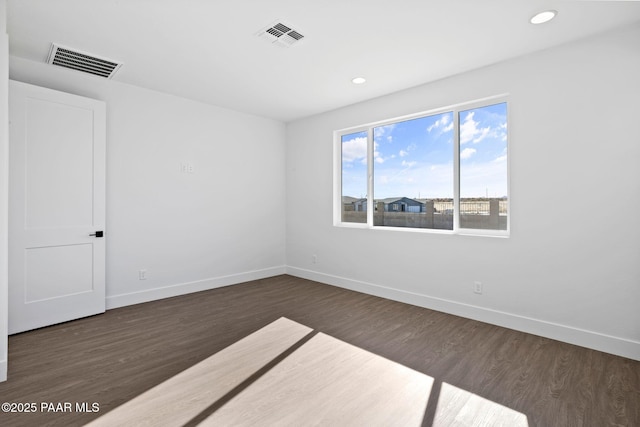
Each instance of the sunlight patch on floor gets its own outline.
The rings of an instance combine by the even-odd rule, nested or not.
[[[463,427],[473,426],[512,427],[528,427],[527,416],[519,412],[447,383],[442,383],[435,416],[434,418],[433,427],[452,427],[456,426]]]
[[[208,417],[201,425],[223,425],[244,426],[267,425],[302,425],[306,424],[372,426],[420,426],[422,421],[429,397],[433,378],[322,333],[319,333],[275,367],[228,403]]]
[[[281,318],[96,419],[89,426],[175,426],[216,425],[251,426],[259,425],[298,426],[304,425],[403,426],[422,426],[435,379],[429,376],[285,318]],[[446,383],[441,384],[433,426],[467,426],[484,425],[518,427],[529,427],[525,415]]]

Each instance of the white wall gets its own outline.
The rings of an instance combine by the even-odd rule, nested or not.
[[[8,39],[6,31],[6,0],[0,0],[0,125],[0,244],[0,381],[5,381],[7,377],[7,364],[8,344],[7,340],[8,320],[8,268],[8,242],[7,238],[8,232],[7,216],[8,212],[8,60],[9,56],[8,49]]]
[[[105,232],[107,248],[107,308],[115,307],[280,274],[285,271],[285,167],[285,125],[279,122],[244,114],[39,63],[10,57],[10,78],[17,80],[105,101],[107,105],[107,222]],[[181,163],[193,164],[194,174],[181,172]],[[147,270],[147,280],[138,280],[139,269]]]
[[[640,166],[640,126],[640,26],[635,26],[553,49],[288,124],[287,133],[287,263],[288,273],[493,323],[640,360]],[[511,237],[507,239],[332,227],[332,131],[343,128],[504,93],[510,93]],[[483,281],[484,292],[481,296],[472,292],[473,280]],[[312,254],[318,255],[318,264],[312,264]]]

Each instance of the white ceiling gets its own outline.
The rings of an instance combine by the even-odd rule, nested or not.
[[[125,63],[112,80],[156,90],[286,122],[376,97],[640,21],[640,1],[475,0],[129,0],[9,0],[7,8],[10,55],[45,62],[52,42]],[[256,32],[276,21],[287,23],[304,35],[303,41],[290,48],[277,47],[256,36]],[[550,8],[559,11],[557,18],[548,24],[533,26],[528,20],[535,12]],[[354,76],[365,76],[368,82],[358,86],[350,83]]]

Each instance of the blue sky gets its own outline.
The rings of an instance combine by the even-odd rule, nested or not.
[[[391,197],[430,198],[453,198],[453,113],[448,112],[374,128],[374,195],[376,199]],[[460,112],[460,173],[461,197],[501,197],[507,194],[506,154],[507,146],[506,104],[503,103]],[[366,142],[366,131],[342,136],[343,196],[366,197]]]

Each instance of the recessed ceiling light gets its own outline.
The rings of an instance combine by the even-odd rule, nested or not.
[[[557,11],[553,10],[549,10],[538,13],[531,18],[530,21],[533,24],[540,24],[545,23],[551,20],[557,15]]]
[[[356,77],[352,79],[352,83],[358,85],[362,84],[366,82],[366,79],[362,77]]]

